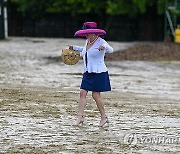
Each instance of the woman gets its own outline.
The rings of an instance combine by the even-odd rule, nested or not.
[[[78,109],[78,116],[75,125],[78,126],[84,122],[84,110],[86,103],[86,98],[88,91],[92,91],[92,96],[96,103],[101,115],[101,119],[99,123],[99,127],[103,127],[108,121],[108,119],[105,112],[104,105],[104,104],[101,98],[100,92],[111,91],[111,89],[108,72],[107,68],[104,62],[104,57],[106,52],[111,53],[113,52],[113,48],[109,46],[107,42],[99,36],[103,36],[107,33],[105,31],[101,29],[97,29],[97,24],[94,22],[84,22],[82,30],[78,30],[75,34],[75,36],[86,37],[87,39],[84,47],[77,46],[73,45],[68,45],[70,50],[71,49],[81,52],[83,57],[84,63],[84,72],[81,85],[80,92],[80,97]]]

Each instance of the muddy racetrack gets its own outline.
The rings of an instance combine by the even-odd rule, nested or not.
[[[51,39],[29,38],[11,38],[7,41],[0,41],[0,153],[36,153],[40,154],[49,153],[122,153],[166,153],[170,154],[180,152],[180,68],[180,61],[105,61],[109,70],[111,81],[112,91],[107,93],[102,93],[110,123],[103,128],[98,128],[98,124],[100,119],[98,110],[94,102],[91,97],[91,93],[88,94],[86,110],[85,111],[85,121],[82,127],[76,127],[72,126],[76,118],[77,104],[79,97],[79,90],[82,74],[82,59],[74,66],[64,65],[60,59],[61,49],[66,47],[66,44],[74,44],[83,45],[84,41],[75,39]],[[109,42],[115,49],[132,47],[134,43],[129,44],[114,42]]]

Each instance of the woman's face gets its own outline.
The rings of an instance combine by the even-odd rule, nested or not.
[[[92,40],[96,38],[98,36],[95,34],[86,34],[86,38],[90,40]]]

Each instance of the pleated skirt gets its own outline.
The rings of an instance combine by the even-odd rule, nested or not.
[[[107,72],[97,73],[90,73],[86,72],[83,74],[82,83],[81,81],[81,86],[80,88],[88,91],[99,92],[111,91],[111,87],[109,77],[108,70]]]

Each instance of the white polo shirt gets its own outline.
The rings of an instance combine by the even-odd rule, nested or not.
[[[82,47],[73,45],[73,49],[77,51],[82,53],[84,63],[84,67],[83,72],[96,73],[100,73],[108,71],[108,70],[104,62],[104,59],[105,53],[111,53],[113,52],[113,48],[110,46],[108,44],[105,40],[100,37],[99,37],[92,46],[93,47],[89,48],[86,52],[86,48],[88,41],[87,39],[84,47]],[[102,45],[106,48],[103,50],[98,51],[99,46],[101,46]],[[86,67],[85,55],[87,51],[87,65]]]

